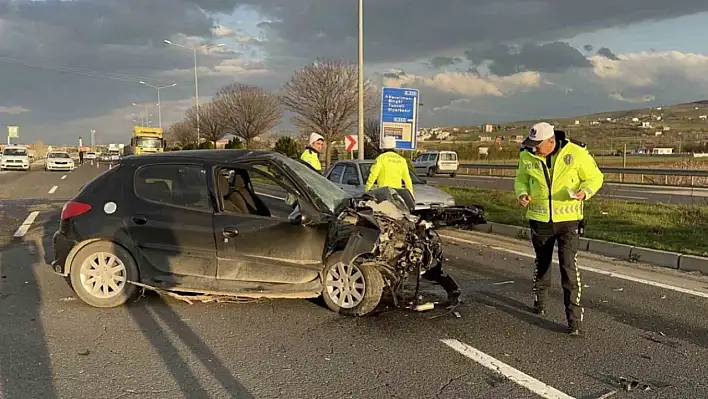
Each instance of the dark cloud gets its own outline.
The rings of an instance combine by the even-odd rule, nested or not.
[[[660,0],[599,0],[592,2],[582,2],[562,0],[445,0],[437,2],[410,0],[365,1],[364,21],[366,58],[372,62],[401,62],[433,57],[441,53],[471,48],[473,43],[488,44],[507,42],[556,40],[560,37],[570,37],[574,34],[649,20],[667,19],[708,10],[708,3],[704,0],[678,0],[671,2]],[[263,24],[279,41],[270,45],[278,52],[304,58],[313,58],[325,54],[356,58],[357,8],[350,0],[241,0],[240,4],[247,4],[268,15],[273,21]]]
[[[597,54],[605,57],[611,60],[619,60],[619,59],[610,49],[606,47],[601,47],[597,52]]]
[[[428,61],[428,64],[431,68],[436,69],[443,67],[449,66],[453,65],[462,61],[462,59],[458,57],[446,57],[438,56]]]
[[[539,45],[535,44],[526,44],[520,47],[515,47],[504,45],[493,46],[483,51],[466,51],[466,57],[473,63],[477,65],[487,62],[490,72],[496,75],[506,76],[525,71],[533,71],[549,73],[560,73],[572,68],[586,68],[592,66],[589,60],[576,49],[564,42],[552,42]]]

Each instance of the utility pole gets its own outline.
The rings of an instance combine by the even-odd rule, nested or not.
[[[358,141],[358,160],[364,160],[364,73],[363,34],[363,0],[359,0],[358,5],[358,133],[357,137]]]

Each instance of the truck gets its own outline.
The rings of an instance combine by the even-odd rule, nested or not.
[[[136,155],[148,153],[163,152],[166,145],[163,136],[163,130],[160,128],[156,128],[140,126],[133,126],[133,134],[130,143],[124,147],[124,155]]]

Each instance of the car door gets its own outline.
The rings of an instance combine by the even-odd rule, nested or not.
[[[326,176],[327,179],[331,181],[337,185],[341,188],[343,188],[341,179],[344,171],[344,163],[336,163],[330,170]]]
[[[344,171],[342,175],[340,187],[346,192],[350,195],[356,195],[360,194],[364,192],[364,185],[360,176],[360,173],[358,165],[353,163],[343,163],[344,167]]]
[[[253,189],[250,180],[254,174],[253,169],[236,169],[235,173],[242,177],[244,181],[242,192],[227,194],[227,190],[238,190],[239,182],[230,186],[219,167],[210,174],[214,181],[213,188],[219,201],[219,211],[213,215],[214,232],[216,239],[218,262],[217,278],[221,280],[292,284],[303,284],[317,279],[322,267],[322,260],[327,231],[325,226],[304,226],[298,223],[294,224],[287,217],[277,216],[279,212],[272,212],[278,201],[284,201],[272,197],[260,196]],[[265,216],[234,209],[229,210],[225,205],[227,201],[231,201],[230,195],[237,195],[239,200],[245,203],[254,203],[257,208],[268,207],[272,216]],[[278,184],[286,192],[289,188],[282,180],[272,179],[273,184]],[[257,175],[261,178],[268,177]]]
[[[212,219],[213,212],[207,186],[205,166],[197,164],[153,164],[140,167],[134,172],[132,190],[135,196],[125,222],[131,238],[138,250],[140,256],[161,273],[189,276],[215,278],[217,269],[216,250]]]

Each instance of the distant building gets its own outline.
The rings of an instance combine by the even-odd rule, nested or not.
[[[700,118],[698,119],[705,120],[708,118],[708,116],[706,115],[702,115],[698,117]]]
[[[651,127],[651,123],[646,121],[644,122],[642,122],[641,125],[642,128],[649,128]]]
[[[654,155],[668,155],[673,154],[673,148],[664,148],[654,147],[656,148],[652,148],[651,153]]]
[[[482,129],[485,133],[489,133],[493,132],[494,128],[495,127],[491,124],[484,124],[483,126],[482,124]]]
[[[579,120],[575,120],[574,123],[574,125],[580,125],[580,121]]]
[[[479,139],[479,141],[484,142],[490,142],[492,141],[492,137],[490,136],[480,136]]]
[[[511,139],[513,142],[520,143],[524,140],[524,136],[522,135],[516,135],[511,137],[513,138]]]

